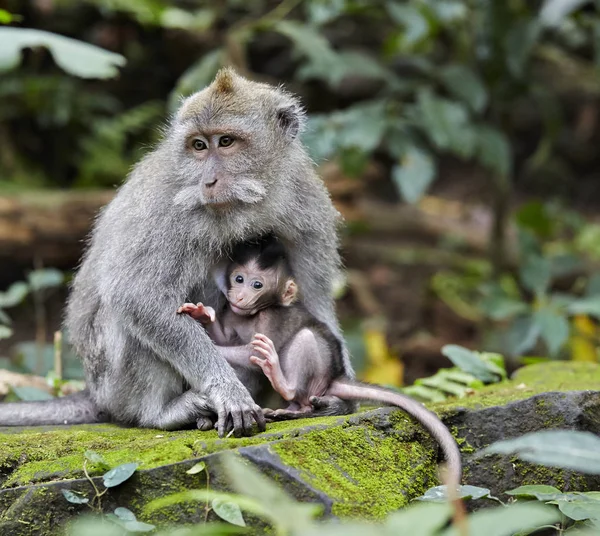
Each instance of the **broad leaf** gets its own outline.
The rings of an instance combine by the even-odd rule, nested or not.
[[[43,401],[55,399],[52,395],[46,391],[35,387],[27,386],[13,386],[11,388],[14,393],[20,400],[25,401]]]
[[[173,113],[180,105],[183,97],[186,97],[202,89],[211,83],[219,69],[224,64],[224,53],[222,49],[216,49],[203,56],[196,62],[189,67],[178,80],[176,86],[169,96],[169,110]]]
[[[569,305],[567,309],[570,314],[584,314],[593,316],[600,319],[600,295],[596,294],[591,296],[585,297],[574,301]]]
[[[410,49],[429,35],[430,28],[428,18],[417,7],[395,2],[387,2],[386,6],[389,14],[394,21],[400,24],[404,27],[404,32],[402,35],[402,45],[401,49]]]
[[[445,67],[441,73],[441,79],[451,94],[465,103],[474,111],[479,113],[483,111],[488,101],[487,91],[480,77],[471,69],[463,65],[456,64]]]
[[[480,510],[469,516],[468,520],[469,534],[490,536],[511,536],[516,533],[544,525],[549,525],[560,521],[562,515],[556,509],[542,504],[531,502],[533,503],[518,503],[503,507],[491,508]],[[454,526],[441,534],[445,536],[457,536],[461,534],[458,528]]]
[[[384,524],[387,530],[385,534],[405,535],[432,536],[438,534],[438,531],[447,524],[452,512],[450,505],[446,502],[445,504],[415,504],[391,514],[387,519]],[[372,527],[363,532],[363,535],[374,534],[374,527]]]
[[[520,277],[521,281],[526,288],[534,293],[539,297],[543,296],[547,291],[550,285],[551,279],[551,264],[549,260],[537,255],[530,255],[525,260],[520,269]]]
[[[545,0],[539,15],[541,21],[544,25],[553,27],[559,25],[565,17],[585,4],[590,3],[590,0]]]
[[[563,493],[553,486],[545,485],[526,485],[504,492],[508,495],[519,497],[528,497],[535,498],[542,501],[552,500]]]
[[[212,502],[212,509],[220,518],[234,525],[241,526],[246,526],[242,513],[239,506],[236,503],[223,500],[224,499],[216,498]]]
[[[0,31],[0,70],[7,70],[16,67],[20,60],[22,48],[45,47],[50,51],[57,65],[70,74],[84,78],[112,78],[119,74],[118,68],[126,63],[124,56],[107,51],[95,46],[63,36],[40,30],[20,28],[10,28],[2,27]]]
[[[436,175],[436,164],[431,154],[413,145],[406,148],[403,156],[399,165],[394,166],[392,173],[392,177],[396,186],[399,190],[405,200],[410,203],[416,203],[422,197],[429,187]]]
[[[16,282],[11,285],[5,292],[0,292],[0,308],[8,308],[13,307],[21,303],[27,295],[29,291],[29,286],[24,282]]]
[[[490,489],[469,485],[460,485],[456,491],[456,497],[463,499],[477,499],[489,497],[490,493]],[[417,498],[416,500],[428,502],[447,502],[448,498],[446,492],[447,487],[444,485],[431,488],[423,495]]]
[[[128,521],[123,523],[123,527],[129,532],[137,533],[141,533],[150,532],[156,529],[157,526],[135,520],[133,521]]]
[[[139,465],[138,463],[128,463],[116,467],[112,469],[103,475],[103,482],[106,487],[114,487],[119,485],[129,479],[134,473]]]
[[[206,465],[205,462],[198,462],[192,467],[188,470],[186,472],[187,474],[191,474],[191,475],[200,473],[206,469]]]
[[[494,443],[482,451],[482,455],[491,453],[516,455],[526,461],[548,466],[569,469],[589,474],[600,474],[600,437],[588,432],[564,430],[549,430],[531,433],[518,438]]]
[[[580,521],[590,519],[600,520],[600,501],[596,501],[583,499],[582,500],[568,501],[555,501],[559,509],[563,514],[576,521]]]
[[[0,340],[2,339],[6,339],[11,337],[13,333],[13,330],[9,327],[4,325],[0,325]]]
[[[518,78],[523,76],[533,49],[541,33],[541,26],[538,21],[534,19],[528,20],[516,20],[512,24],[506,35],[505,42],[506,60],[508,68],[512,75]]]
[[[84,454],[85,458],[92,463],[104,468],[108,469],[110,467],[109,465],[100,454],[96,452],[91,450],[87,450]]]
[[[539,328],[532,315],[523,315],[516,318],[512,323],[506,337],[507,347],[511,355],[518,356],[532,349],[538,340],[539,334]]]
[[[498,380],[498,377],[490,365],[480,358],[477,353],[457,345],[445,345],[442,349],[442,354],[449,358],[455,365],[464,371],[474,376],[484,382],[494,382]]]
[[[47,288],[53,288],[61,285],[64,280],[64,276],[62,272],[56,269],[50,268],[44,268],[46,269],[35,270],[28,275],[28,281],[30,286],[33,291],[40,290]]]
[[[546,344],[550,355],[555,356],[563,345],[567,340],[569,335],[569,324],[565,315],[546,307],[535,312],[534,317],[535,321],[538,326],[540,331],[540,335]]]
[[[120,520],[125,521],[135,521],[136,517],[134,513],[128,509],[123,507],[117,507],[114,511],[114,513]]]
[[[61,489],[62,494],[69,503],[76,504],[87,504],[89,501],[89,499],[78,492],[70,491],[72,490]]]
[[[510,175],[512,170],[512,155],[511,146],[505,134],[493,127],[485,125],[477,126],[476,135],[477,141],[476,156],[481,164],[497,175],[505,177]]]

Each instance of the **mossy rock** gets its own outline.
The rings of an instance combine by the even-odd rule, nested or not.
[[[278,481],[289,493],[302,500],[322,502],[326,515],[377,518],[403,506],[437,483],[438,448],[424,430],[399,410],[384,408],[342,417],[332,417],[272,424],[265,433],[249,438],[219,439],[214,432],[185,431],[177,432],[131,429],[105,425],[0,430],[0,534],[23,535],[56,534],[69,518],[88,510],[87,506],[67,503],[60,490],[72,489],[93,497],[92,486],[85,476],[83,464],[85,450],[99,451],[111,466],[139,461],[139,469],[130,480],[102,496],[102,507],[106,512],[123,505],[135,512],[140,519],[161,524],[202,521],[205,512],[200,504],[188,503],[157,512],[151,518],[143,512],[144,505],[151,500],[177,491],[206,488],[206,472],[190,475],[185,472],[201,459],[207,464],[211,489],[227,489],[218,460],[220,451],[235,450]],[[476,452],[496,440],[519,436],[529,431],[552,428],[581,429],[600,433],[600,393],[593,391],[600,383],[600,365],[559,362],[522,368],[512,381],[488,387],[467,398],[432,406],[456,436],[462,451],[465,465],[465,482],[491,488],[495,495],[522,484],[546,483],[570,490],[598,489],[599,479],[494,457],[476,458]],[[88,462],[86,470],[98,488],[103,489],[101,476],[105,471]]]

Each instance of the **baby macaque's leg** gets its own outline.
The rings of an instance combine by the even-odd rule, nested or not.
[[[257,356],[251,356],[250,360],[253,364],[258,365],[269,380],[274,389],[287,401],[293,401],[296,395],[296,385],[290,384],[284,375],[280,365],[279,358],[272,340],[262,334],[256,333],[251,343],[255,351],[261,354],[262,358]]]
[[[211,307],[205,306],[201,303],[194,304],[192,303],[185,303],[184,305],[178,308],[177,313],[180,314],[184,313],[189,315],[203,324],[209,324],[214,322],[216,317],[215,310]]]

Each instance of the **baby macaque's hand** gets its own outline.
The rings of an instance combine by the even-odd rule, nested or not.
[[[281,368],[278,355],[272,340],[263,334],[257,333],[251,343],[254,350],[262,356],[260,357],[254,355],[250,357],[250,361],[254,364],[260,367],[265,375],[269,380],[272,386],[285,400],[289,401],[294,399],[296,393],[294,387],[289,384],[286,379]]]
[[[184,313],[189,315],[203,324],[209,324],[215,321],[216,316],[215,311],[212,307],[205,306],[200,302],[196,304],[190,303],[186,303],[182,306],[178,308],[177,313],[182,314]]]

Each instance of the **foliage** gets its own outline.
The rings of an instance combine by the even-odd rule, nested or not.
[[[13,283],[6,291],[0,293],[0,339],[9,337],[13,334],[10,327],[12,320],[4,310],[18,305],[29,295],[40,296],[45,290],[62,285],[64,278],[63,274],[59,270],[48,268],[46,269],[41,269],[30,272],[27,282],[21,281]]]
[[[449,396],[463,397],[472,394],[474,390],[483,387],[485,383],[494,383],[506,379],[507,375],[503,356],[493,353],[472,351],[456,345],[447,345],[442,348],[442,353],[448,357],[456,366],[450,369],[441,369],[432,376],[416,380],[413,386],[404,387],[401,391],[411,396],[424,401],[433,402],[443,401]]]

